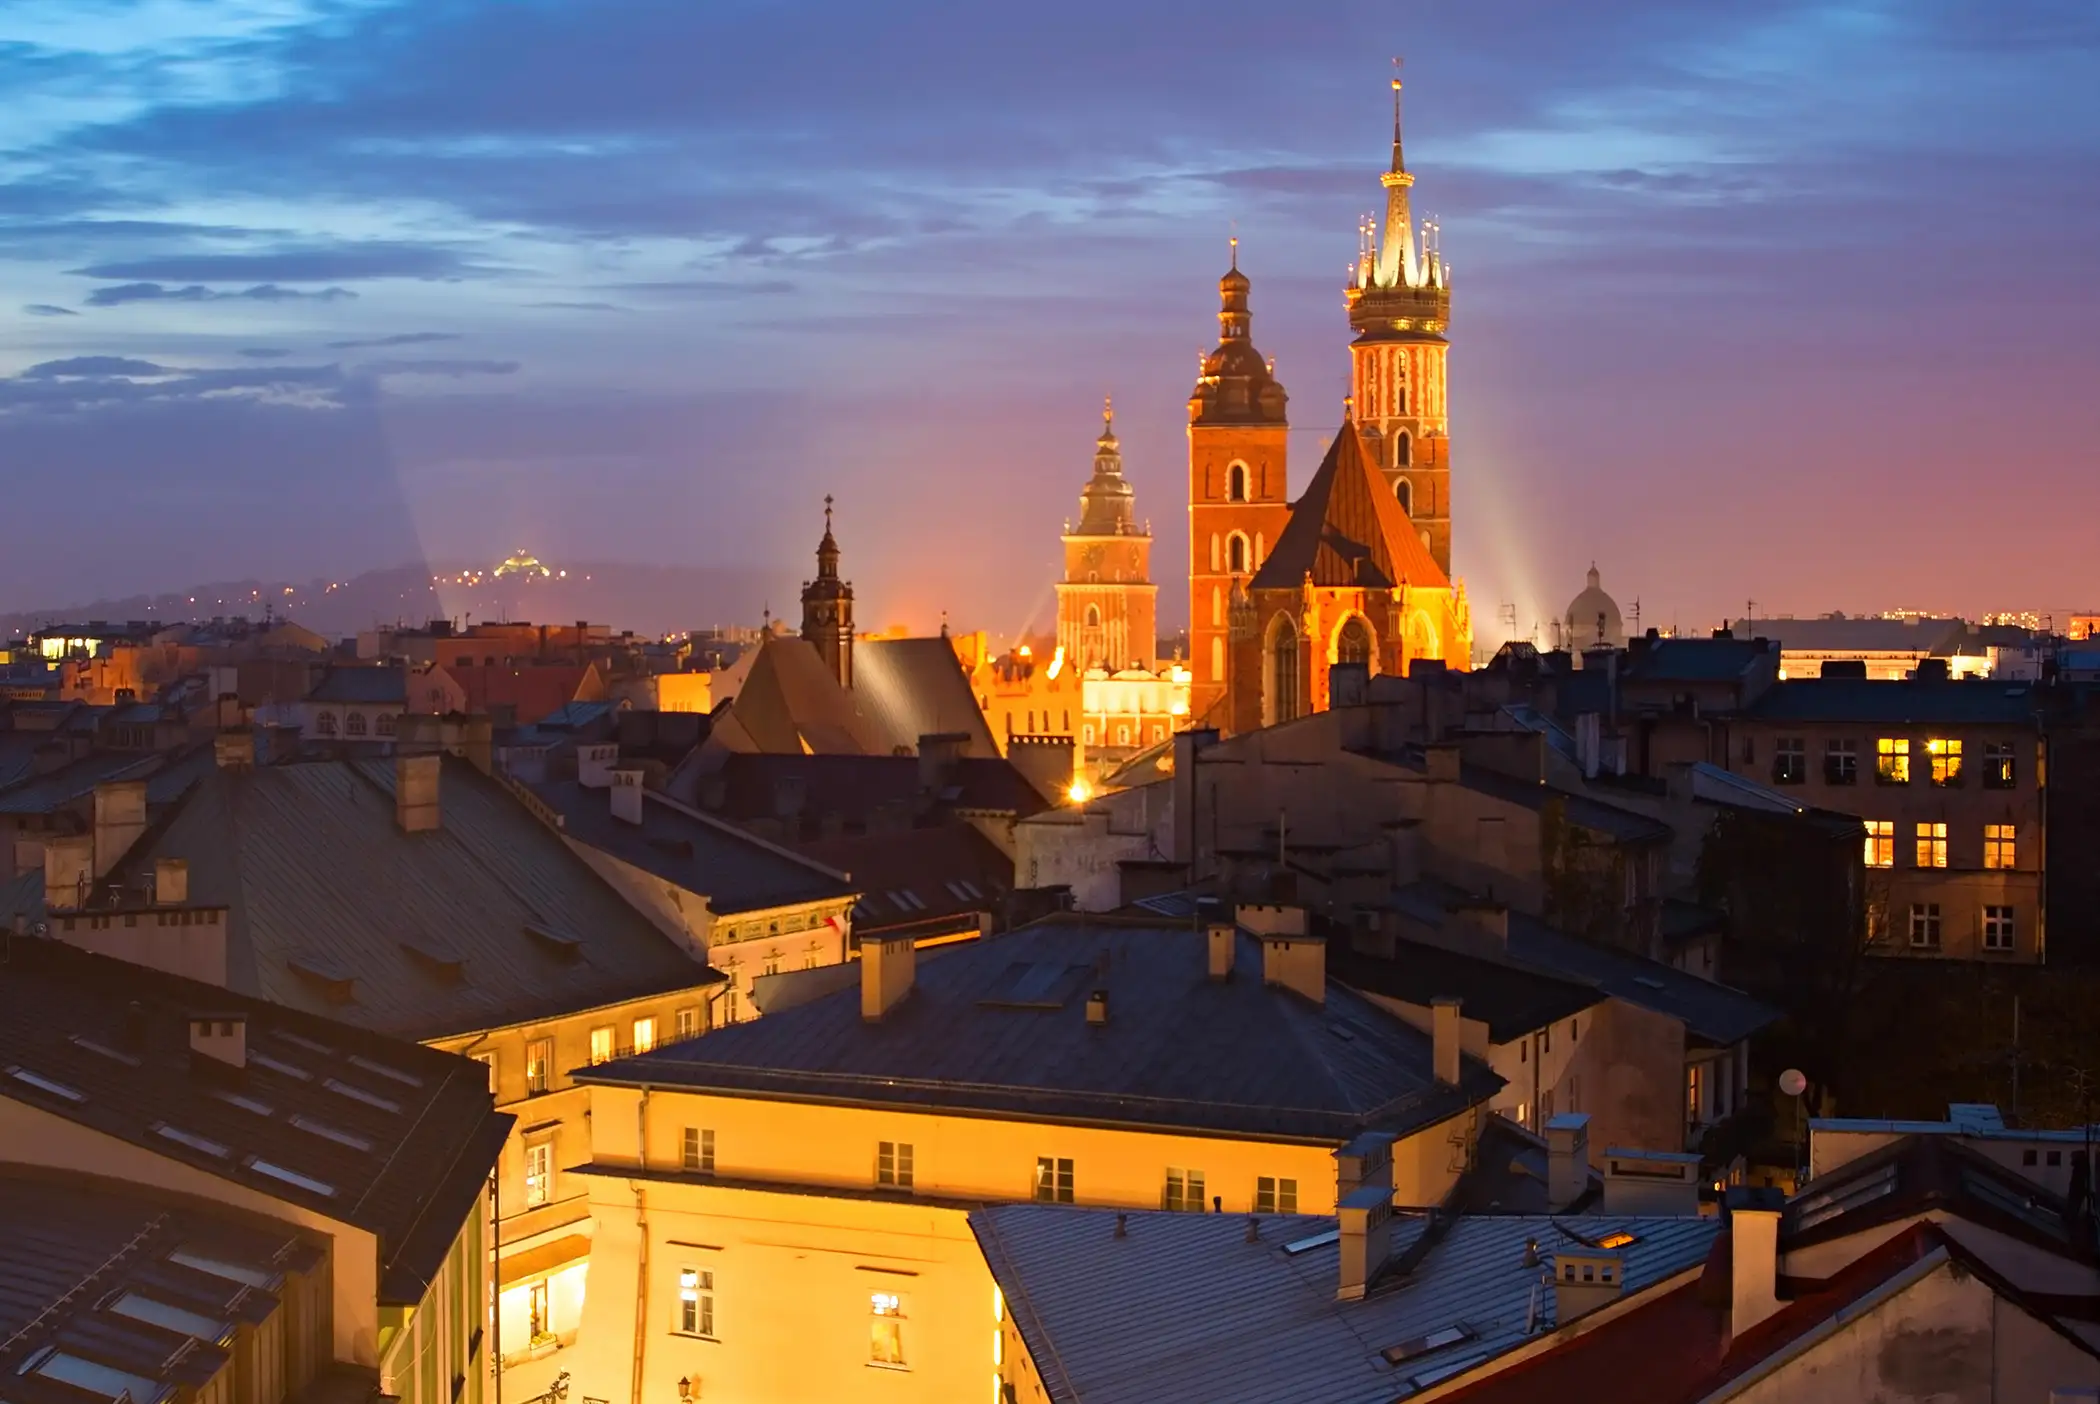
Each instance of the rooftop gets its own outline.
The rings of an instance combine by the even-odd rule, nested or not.
[[[1259,943],[1241,934],[1234,979],[1209,979],[1206,933],[1182,924],[1129,923],[1061,917],[919,959],[914,989],[878,1022],[864,1020],[856,987],[700,1039],[576,1073],[578,1081],[675,1086],[730,1095],[937,1109],[947,1113],[1184,1129],[1339,1144],[1370,1128],[1405,1134],[1438,1123],[1492,1097],[1502,1080],[1476,1060],[1464,1060],[1461,1087],[1442,1086],[1433,1077],[1430,1037],[1332,981],[1324,1005],[1262,982]],[[1095,987],[1108,991],[1108,1022],[1090,1027],[1083,1007]]]
[[[1401,958],[1388,960],[1355,952],[1340,944],[1329,945],[1329,975],[1354,988],[1427,1008],[1438,998],[1460,998],[1464,1018],[1487,1023],[1491,1042],[1506,1043],[1603,1002],[1607,992],[1587,981],[1573,981],[1458,952],[1410,942]]]
[[[1748,715],[1762,720],[1838,721],[1939,724],[1998,724],[2033,728],[2044,702],[2036,684],[1983,679],[1925,681],[1816,678],[1783,681],[1772,686],[1748,709]]]
[[[371,1231],[380,1240],[380,1299],[409,1305],[421,1299],[480,1194],[514,1118],[494,1111],[485,1068],[475,1062],[144,967],[86,953],[59,941],[16,938],[0,975],[0,1095],[297,1207]],[[192,1051],[190,1021],[206,1015],[245,1020],[245,1066],[236,1068]]]
[[[1856,617],[1837,614],[1806,618],[1764,618],[1736,621],[1731,628],[1741,638],[1755,634],[1778,641],[1786,651],[1826,653],[1861,653],[1950,654],[1967,638],[1968,626],[1962,618],[1926,618],[1911,616],[1898,618]]]
[[[857,641],[853,656],[853,701],[890,748],[915,748],[921,736],[936,734],[967,735],[964,756],[995,760],[1001,754],[949,638],[933,637]]]
[[[305,700],[315,703],[386,705],[405,705],[407,697],[406,674],[401,667],[389,665],[331,667]]]

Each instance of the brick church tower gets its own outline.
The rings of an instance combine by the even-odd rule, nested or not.
[[[1069,665],[1082,670],[1098,666],[1113,672],[1134,667],[1150,671],[1157,667],[1156,586],[1149,581],[1150,531],[1135,520],[1133,489],[1123,475],[1119,444],[1113,429],[1112,405],[1104,405],[1104,426],[1097,442],[1091,477],[1081,494],[1081,516],[1064,534],[1065,578],[1057,586],[1057,640]]]
[[[1229,613],[1233,592],[1256,572],[1288,521],[1286,392],[1250,339],[1249,278],[1237,268],[1235,239],[1232,266],[1220,281],[1220,341],[1205,357],[1189,401],[1190,634],[1191,718],[1195,725],[1216,724],[1226,691]]]
[[[832,499],[828,494],[825,500],[825,531],[817,549],[818,575],[814,581],[805,582],[801,593],[802,617],[800,636],[810,642],[843,688],[852,688],[853,678],[854,619],[852,585],[839,576],[840,551],[832,532]]]
[[[1418,244],[1409,202],[1414,177],[1406,170],[1402,145],[1400,80],[1393,80],[1394,122],[1390,167],[1380,178],[1387,195],[1383,227],[1368,221],[1360,232],[1360,257],[1344,296],[1352,329],[1352,400],[1365,447],[1445,576],[1451,573],[1451,521],[1446,366],[1450,298],[1447,273],[1437,249],[1434,225],[1424,225]]]

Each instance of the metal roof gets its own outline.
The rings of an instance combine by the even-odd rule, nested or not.
[[[1731,628],[1741,639],[1756,635],[1780,641],[1783,650],[1820,653],[1859,652],[1934,654],[1952,654],[1968,635],[1968,625],[1961,618],[1884,618],[1831,615],[1807,618],[1763,618],[1735,621]]]
[[[411,1304],[420,1300],[477,1201],[514,1118],[494,1111],[485,1068],[478,1063],[144,967],[87,953],[53,939],[14,939],[0,973],[0,1098],[21,1102],[282,1202],[375,1232],[381,1245],[381,1300]],[[237,1069],[191,1052],[190,1020],[206,1016],[245,1018],[246,1066]]]
[[[165,759],[156,755],[142,755],[136,752],[96,751],[40,776],[26,778],[0,792],[0,814],[48,814],[64,806],[88,798],[98,784],[110,781],[146,778],[161,768]]]
[[[1486,1023],[1492,1043],[1507,1043],[1604,1001],[1607,993],[1588,981],[1572,981],[1429,945],[1409,943],[1403,957],[1391,960],[1360,953],[1337,942],[1329,947],[1329,975],[1357,989],[1425,1007],[1444,997],[1461,999],[1463,1017]]]
[[[1284,1246],[1334,1232],[1335,1218],[1264,1215],[1250,1243],[1246,1216],[1081,1210],[1061,1206],[1011,1205],[977,1210],[969,1221],[1052,1401],[1092,1404],[1207,1404],[1226,1399],[1282,1404],[1390,1404],[1501,1355],[1554,1325],[1554,1292],[1540,1284],[1557,1250],[1580,1248],[1618,1232],[1634,1235],[1620,1252],[1627,1296],[1636,1296],[1705,1261],[1720,1226],[1712,1217],[1561,1216],[1460,1216],[1409,1274],[1380,1281],[1362,1301],[1338,1301],[1340,1247],[1333,1241],[1292,1254]],[[1406,1254],[1429,1226],[1423,1215],[1397,1215],[1392,1224],[1391,1255]],[[1423,1347],[1390,1364],[1384,1352],[1411,1343]],[[1424,1344],[1451,1327],[1460,1331],[1447,1345]],[[1525,1266],[1526,1243],[1536,1243],[1541,1263]]]
[[[305,700],[318,703],[385,705],[389,704],[404,705],[407,698],[406,674],[402,668],[392,665],[354,665],[331,668]]]
[[[1863,723],[1994,724],[2035,728],[2043,700],[2035,683],[1982,679],[1927,681],[1818,678],[1782,681],[1771,686],[1746,711],[1749,716],[1764,721],[1854,721]]]
[[[916,748],[922,735],[961,734],[968,738],[961,754],[971,758],[995,759],[1002,755],[948,637],[937,637],[860,641],[854,645],[852,701],[887,744],[885,749]]]
[[[1342,1143],[1369,1128],[1405,1134],[1442,1121],[1491,1098],[1503,1081],[1478,1060],[1464,1059],[1461,1087],[1441,1086],[1433,1075],[1430,1037],[1333,981],[1323,1005],[1262,981],[1260,944],[1242,933],[1232,980],[1209,979],[1206,933],[1181,924],[1113,923],[1059,917],[918,960],[914,988],[880,1021],[864,1020],[857,987],[651,1053],[576,1072],[577,1081],[676,1086],[737,1096],[779,1097],[932,1109],[945,1113],[1178,1128],[1218,1134]],[[1108,1022],[1090,1027],[1083,1006],[1094,987],[1108,991]]]

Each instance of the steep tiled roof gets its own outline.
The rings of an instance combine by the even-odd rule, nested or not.
[[[382,705],[404,705],[407,697],[406,675],[400,667],[389,665],[332,667],[308,696],[307,701],[319,703]]]
[[[878,1023],[863,1020],[858,989],[848,990],[686,1043],[579,1072],[578,1080],[678,1086],[737,1095],[925,1108],[956,1114],[1004,1115],[1343,1142],[1370,1128],[1410,1134],[1491,1098],[1503,1081],[1483,1064],[1466,1059],[1461,1088],[1439,1085],[1432,1072],[1430,1037],[1332,982],[1324,1006],[1261,981],[1259,944],[1240,938],[1236,979],[1208,979],[1206,934],[1183,925],[1124,924],[1056,917],[991,940],[959,946],[919,961],[914,989]],[[1087,1024],[1083,1005],[1096,986],[1108,991],[1109,1019],[1101,1028]]]
[[[77,950],[58,941],[17,938],[0,974],[0,1094],[292,1205],[372,1231],[381,1240],[381,1299],[410,1305],[421,1298],[480,1193],[514,1118],[495,1111],[482,1065],[223,989]],[[191,1052],[189,1020],[206,1014],[246,1019],[246,1066],[235,1070]]]
[[[1250,583],[1249,589],[1297,589],[1309,572],[1315,586],[1389,588],[1404,582],[1419,587],[1445,587],[1450,583],[1364,451],[1354,422],[1345,420],[1319,469],[1292,510],[1290,521]]]
[[[859,709],[887,743],[884,750],[916,749],[922,735],[959,734],[967,737],[961,754],[974,758],[996,759],[1001,754],[949,639],[942,637],[859,641],[855,646],[852,696]]]

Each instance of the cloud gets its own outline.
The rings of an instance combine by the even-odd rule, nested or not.
[[[457,378],[474,375],[510,375],[520,370],[520,363],[512,361],[459,359],[423,359],[419,360],[383,360],[359,364],[357,371],[374,376],[423,375]]]
[[[239,290],[212,289],[198,284],[170,288],[158,282],[136,282],[95,289],[87,299],[87,306],[108,307],[140,302],[173,302],[194,303],[232,301],[276,302],[302,300],[333,301],[356,298],[357,294],[345,288],[333,287],[311,291],[285,288],[275,284],[262,284]]]
[[[390,347],[451,341],[461,339],[460,333],[417,332],[388,335],[374,338],[332,341],[325,344],[327,348],[340,350]]]
[[[38,363],[22,371],[19,378],[28,380],[88,377],[107,377],[164,376],[172,373],[168,368],[143,360],[110,356],[84,356]]]
[[[687,279],[631,282],[613,285],[622,291],[678,297],[703,297],[777,296],[794,292],[797,284],[785,279],[769,279],[750,281],[722,279]]]
[[[537,309],[603,312],[625,312],[633,310],[613,303],[600,301],[537,301],[523,304],[526,308]]]
[[[290,350],[279,348],[255,347],[238,348],[237,354],[243,357],[258,360],[272,360],[286,357],[291,354]]]
[[[53,304],[33,303],[24,305],[22,310],[25,314],[43,317],[66,316],[76,316],[80,314],[71,309]]]
[[[457,251],[432,245],[378,242],[243,253],[172,254],[101,263],[68,270],[79,276],[116,281],[190,282],[235,281],[308,283],[400,278],[429,279],[456,277],[487,270],[466,260]]]

